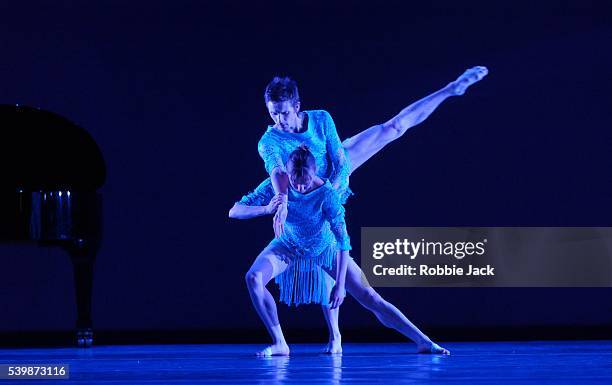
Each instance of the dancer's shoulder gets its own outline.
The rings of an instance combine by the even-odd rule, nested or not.
[[[312,124],[315,128],[315,132],[321,135],[326,135],[331,122],[333,123],[331,116],[328,111],[321,109],[316,110],[311,110],[307,111],[309,117],[312,121]]]
[[[268,126],[267,128],[262,134],[260,138],[260,142],[265,138],[270,136],[275,130],[272,126]]]
[[[320,187],[324,193],[327,199],[332,200],[339,200],[339,195],[337,190],[336,190],[328,179],[325,179],[325,183]]]
[[[261,150],[261,147],[266,145],[269,144],[277,144],[278,139],[278,135],[276,135],[277,131],[279,131],[275,129],[271,126],[269,126],[267,130],[263,133],[258,142],[258,146]]]
[[[309,117],[311,117],[314,119],[327,119],[331,118],[331,116],[329,112],[325,110],[321,109],[317,109],[315,110],[311,110],[305,111],[308,113]]]

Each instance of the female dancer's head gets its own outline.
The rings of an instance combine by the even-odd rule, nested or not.
[[[298,115],[300,104],[297,83],[288,77],[281,77],[276,76],[267,86],[264,95],[265,102],[269,112],[276,125],[281,129],[293,128],[298,126],[299,122]]]
[[[316,176],[316,162],[313,155],[304,143],[289,155],[286,167],[288,172],[290,185],[295,190],[301,193],[307,193],[313,189]]]

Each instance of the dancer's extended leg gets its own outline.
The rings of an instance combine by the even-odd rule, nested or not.
[[[339,326],[339,308],[332,309],[328,306],[321,306],[328,327],[329,335],[329,340],[327,345],[322,352],[329,354],[337,354],[342,353],[341,336]]]
[[[288,265],[282,260],[286,260],[286,251],[279,247],[272,246],[268,246],[260,253],[247,273],[245,277],[250,296],[257,312],[273,340],[273,344],[256,354],[259,356],[289,355],[289,348],[285,340],[278,318],[276,304],[271,294],[266,287],[268,282],[286,269]]]
[[[375,315],[383,325],[396,330],[416,343],[418,353],[451,354],[448,350],[441,347],[435,343],[423,333],[398,309],[392,304],[383,299],[373,288],[369,286],[363,272],[353,259],[349,259],[348,267],[346,277],[346,290],[363,306],[374,313]],[[333,270],[328,272],[333,278],[336,274]]]
[[[427,119],[430,115],[443,101],[452,96],[462,95],[468,87],[480,80],[489,73],[486,67],[479,66],[468,69],[456,80],[439,90],[411,104],[387,122],[373,126],[342,142],[343,146],[347,151],[351,162],[351,173],[389,143],[403,135],[408,129],[417,125]]]

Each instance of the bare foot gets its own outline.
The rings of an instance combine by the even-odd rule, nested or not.
[[[330,340],[323,350],[324,355],[325,354],[342,354],[341,338],[335,338],[337,339]]]
[[[422,354],[433,354],[450,355],[450,351],[446,349],[431,341],[429,341],[417,346],[417,353]]]
[[[289,356],[290,351],[288,345],[285,343],[278,343],[269,346],[255,354],[259,357],[282,356]]]
[[[456,95],[463,95],[468,87],[481,80],[488,74],[488,69],[483,66],[477,66],[471,68],[467,70],[453,82],[450,83],[451,91]]]

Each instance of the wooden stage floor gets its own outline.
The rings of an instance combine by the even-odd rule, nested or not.
[[[0,364],[70,364],[70,380],[0,380],[0,384],[5,382],[44,384],[186,384],[395,384],[563,384],[612,384],[612,341],[534,341],[530,342],[483,342],[441,343],[453,352],[451,356],[418,355],[414,353],[414,344],[345,344],[343,356],[328,356],[317,353],[323,345],[305,344],[291,345],[292,353],[290,357],[256,358],[252,354],[265,345],[121,345],[95,346],[89,349],[67,348],[36,348],[0,349]]]

